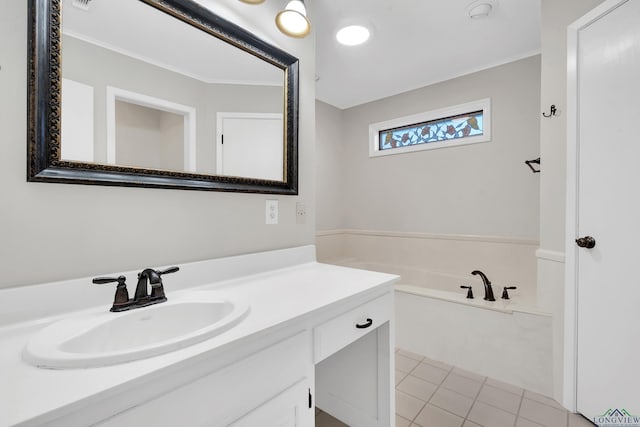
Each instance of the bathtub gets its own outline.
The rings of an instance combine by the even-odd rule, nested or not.
[[[525,292],[510,291],[510,300],[501,300],[502,288],[494,285],[495,302],[483,301],[484,288],[479,278],[423,270],[411,267],[389,264],[365,262],[353,259],[339,261],[334,263],[348,267],[398,274],[402,278],[395,286],[395,328],[396,346],[492,378],[547,395],[552,395],[552,316],[536,307],[535,300]],[[460,289],[460,284],[472,284],[475,299],[466,299],[466,289]]]

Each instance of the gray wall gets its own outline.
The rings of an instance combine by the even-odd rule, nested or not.
[[[345,202],[343,188],[348,171],[345,156],[345,142],[343,138],[343,131],[342,110],[320,101],[316,101],[316,170],[317,229],[322,230],[333,230],[345,227],[345,211],[348,206]]]
[[[332,165],[318,165],[318,228],[347,228],[451,234],[470,234],[538,239],[539,176],[530,172],[523,162],[539,156],[540,56],[535,56],[342,111],[340,116],[330,108],[317,104],[317,141],[319,154],[326,149],[334,149],[334,156],[317,157],[319,161],[328,161],[336,164],[335,169],[341,178],[337,182],[331,175]],[[491,97],[492,119],[492,142],[373,158],[368,157],[368,124],[476,100]],[[323,186],[332,186],[332,190],[341,193],[341,197],[326,196],[331,190]],[[344,220],[335,215],[341,210]]]
[[[540,205],[540,246],[544,249],[564,252],[565,229],[566,181],[566,140],[567,130],[566,126],[567,32],[567,26],[603,1],[601,0],[542,0],[541,19],[542,28],[541,35],[542,58],[541,99],[542,108],[547,110],[551,104],[555,104],[561,112],[556,118],[541,120],[541,154],[545,163],[540,176],[541,182]]]
[[[296,197],[136,188],[126,188],[26,182],[27,77],[27,3],[23,0],[1,0],[0,5],[0,124],[2,142],[0,146],[0,194],[2,201],[0,212],[0,288],[171,264],[313,243],[315,226],[314,152],[315,148],[315,38],[314,34],[302,40],[288,38],[279,34],[272,19],[281,5],[268,2],[258,8],[238,2],[220,6],[227,18],[247,27],[252,32],[278,45],[300,59],[300,195]],[[274,198],[280,200],[280,225],[264,225],[265,199]],[[307,209],[307,224],[297,225],[295,219],[295,201],[305,202]],[[87,293],[92,291],[88,282]]]
[[[106,163],[106,87],[111,86],[196,108],[197,172],[215,174],[216,170],[216,112],[242,112],[281,113],[284,100],[282,87],[272,86],[217,84],[209,84],[87,42],[68,36],[63,36],[63,77],[94,87],[94,134],[96,162]]]
[[[184,116],[116,100],[115,105],[116,139],[116,163],[120,165],[180,171],[184,171]]]

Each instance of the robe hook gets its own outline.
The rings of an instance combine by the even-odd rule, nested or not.
[[[557,110],[557,109],[554,103],[553,105],[550,106],[550,112],[549,114],[545,114],[543,111],[542,115],[547,118],[554,116],[556,116]]]

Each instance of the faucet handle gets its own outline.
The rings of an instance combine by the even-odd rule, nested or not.
[[[175,272],[179,271],[179,267],[174,266],[167,269],[163,271],[154,270],[156,275],[157,273],[159,280],[157,283],[149,282],[152,289],[152,297],[157,297],[164,298],[164,293],[162,289],[163,284],[162,281],[161,276],[165,274],[175,273]]]
[[[161,276],[179,271],[179,267],[175,266],[166,269],[162,271],[158,270],[153,270],[158,277],[158,281],[154,283],[150,280],[151,292],[150,298],[154,300],[159,300],[166,301],[166,297],[164,292],[162,278]]]
[[[509,287],[505,287],[503,288],[503,292],[501,298],[504,299],[510,299],[508,294],[508,290],[514,290],[518,288],[515,286],[511,286]]]
[[[472,286],[469,286],[461,285],[460,288],[469,290],[467,292],[466,298],[469,299],[473,299],[474,297],[472,289]]]
[[[166,274],[174,273],[178,271],[179,271],[179,267],[175,266],[173,267],[171,267],[163,271],[156,271],[159,276]]]
[[[110,277],[101,277],[95,278],[91,281],[95,284],[105,284],[118,282],[118,287],[125,285],[126,277],[122,275],[116,278]]]
[[[117,311],[122,311],[124,308],[129,306],[129,298],[128,291],[126,285],[126,277],[122,275],[116,278],[108,277],[101,277],[95,278],[91,281],[95,284],[105,284],[117,282],[117,286],[115,295],[113,305],[110,311],[114,312]]]

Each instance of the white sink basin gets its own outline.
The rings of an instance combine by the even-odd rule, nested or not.
[[[194,291],[162,303],[129,311],[114,313],[107,310],[65,319],[51,324],[34,335],[25,346],[23,353],[24,360],[38,367],[60,369],[96,367],[122,363],[162,354],[200,342],[226,331],[244,319],[249,311],[249,306],[243,302],[221,297],[214,291]]]

